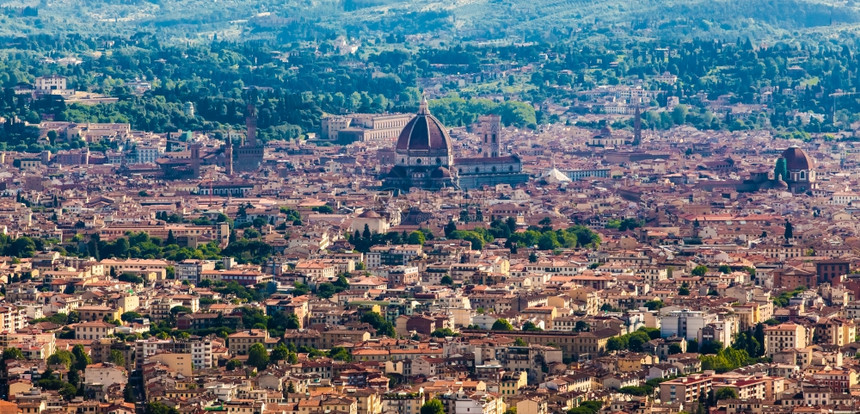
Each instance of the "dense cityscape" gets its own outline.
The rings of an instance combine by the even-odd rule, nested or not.
[[[0,230],[0,414],[630,414],[860,413],[860,102],[855,33],[860,16],[855,3],[820,6],[803,1],[791,2],[803,17],[775,27],[760,13],[743,20],[701,18],[702,3],[620,23],[590,4],[593,26],[554,11],[543,31],[522,23],[504,30],[495,26],[498,10],[479,23],[468,19],[474,4],[432,4],[415,12],[409,2],[360,1],[291,5],[258,4],[248,19],[237,5],[208,6],[163,2],[69,2],[0,2]],[[507,1],[489,5],[526,17],[540,12]],[[785,14],[788,7],[760,0],[762,9]],[[446,27],[419,31],[393,22]]]

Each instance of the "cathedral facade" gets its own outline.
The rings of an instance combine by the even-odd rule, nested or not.
[[[523,173],[521,160],[516,155],[504,156],[500,155],[500,119],[496,116],[481,117],[482,157],[454,159],[451,138],[443,124],[430,113],[426,100],[423,100],[417,114],[406,125],[398,137],[395,148],[395,164],[385,177],[383,187],[407,191],[411,188],[434,190],[445,188],[461,188],[465,189],[478,188],[487,185],[505,184],[516,185],[528,181],[528,175]]]

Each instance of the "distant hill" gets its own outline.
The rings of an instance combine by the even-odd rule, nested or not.
[[[325,38],[334,35],[362,36],[425,35],[448,40],[527,40],[539,38],[561,39],[583,33],[590,36],[620,38],[754,37],[764,39],[801,35],[806,31],[854,29],[860,21],[860,10],[855,0],[835,2],[808,0],[482,0],[410,1],[378,0],[271,0],[68,0],[50,1],[28,0],[0,1],[3,16],[0,34],[7,35],[62,32],[99,35],[109,33],[130,34],[149,31],[170,40],[188,40],[213,38],[232,39],[277,38],[284,41]]]

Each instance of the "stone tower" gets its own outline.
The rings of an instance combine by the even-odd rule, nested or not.
[[[481,131],[482,147],[482,156],[486,158],[497,158],[501,156],[501,145],[500,141],[501,129],[500,115],[486,115],[479,118]]]

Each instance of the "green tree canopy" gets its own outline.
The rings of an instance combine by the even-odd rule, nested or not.
[[[445,414],[444,405],[440,400],[436,399],[432,399],[424,403],[420,410],[420,414]]]
[[[502,318],[501,318],[494,322],[494,323],[491,328],[492,330],[501,331],[510,331],[514,330],[513,326],[506,319]]]
[[[266,349],[263,344],[259,343],[255,343],[249,348],[248,355],[247,365],[255,367],[260,371],[265,370],[269,363],[269,355]]]

